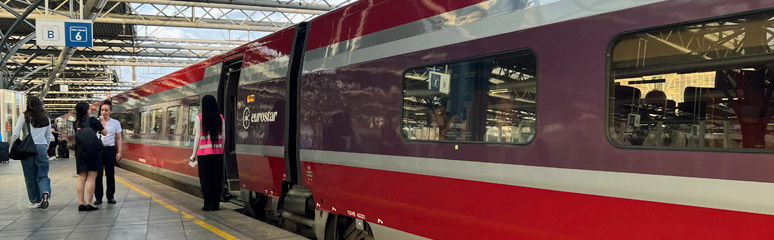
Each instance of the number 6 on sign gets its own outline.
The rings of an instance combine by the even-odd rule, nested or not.
[[[86,27],[78,26],[71,26],[69,29],[71,38],[70,39],[71,42],[85,42],[85,40],[83,36],[87,33],[87,31]]]

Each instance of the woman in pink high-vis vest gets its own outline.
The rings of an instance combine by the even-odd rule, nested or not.
[[[190,161],[198,161],[198,171],[200,183],[204,201],[203,211],[215,211],[219,210],[220,195],[223,182],[223,140],[224,124],[223,117],[219,113],[216,99],[211,95],[207,95],[202,98],[202,111],[195,120],[194,127],[195,136],[193,147],[193,151]]]

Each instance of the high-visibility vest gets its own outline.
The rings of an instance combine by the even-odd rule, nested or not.
[[[219,131],[218,136],[217,143],[214,143],[214,147],[210,137],[209,139],[209,134],[205,135],[204,130],[204,125],[201,112],[198,115],[200,122],[200,132],[199,147],[197,151],[197,155],[223,154],[223,144],[224,140],[223,133]],[[221,115],[221,121],[223,121],[223,116]]]

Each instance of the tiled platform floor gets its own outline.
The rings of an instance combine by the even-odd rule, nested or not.
[[[222,210],[214,212],[201,212],[201,199],[122,169],[117,169],[116,197],[117,203],[96,205],[101,209],[90,212],[77,212],[76,180],[74,159],[59,159],[50,162],[50,174],[53,195],[48,209],[27,209],[28,202],[20,162],[12,160],[8,163],[0,163],[0,239],[6,240],[17,239],[206,239],[305,239],[294,234],[264,223],[228,209],[227,204],[222,204]]]

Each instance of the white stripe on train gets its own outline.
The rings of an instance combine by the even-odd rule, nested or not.
[[[769,183],[685,177],[614,172],[556,168],[453,160],[385,155],[314,150],[301,150],[300,155],[302,161],[399,172],[510,185],[603,196],[677,204],[764,214],[774,215],[774,183]]]

